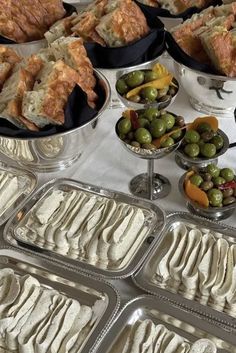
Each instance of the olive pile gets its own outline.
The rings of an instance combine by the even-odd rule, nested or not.
[[[151,150],[159,148],[169,147],[173,145],[182,138],[183,131],[179,128],[185,126],[184,118],[179,116],[175,116],[169,113],[164,110],[159,110],[153,107],[151,107],[144,110],[130,111],[130,116],[121,118],[117,125],[117,129],[119,137],[127,143],[132,145],[132,146]],[[154,143],[166,134],[172,131],[174,132],[170,136],[166,136],[160,144],[160,146]]]
[[[213,158],[222,148],[224,144],[223,138],[218,132],[214,132],[211,127],[208,123],[204,122],[199,125],[196,130],[188,130],[185,135],[182,143],[181,148],[186,155],[192,158],[200,157],[209,158]]]
[[[207,193],[208,200],[210,205],[214,207],[219,207],[226,206],[232,204],[236,202],[236,177],[233,170],[229,168],[225,168],[221,169],[214,164],[210,164],[204,169],[206,170],[194,174],[189,178],[190,182],[200,188]]]
[[[117,80],[116,87],[117,92],[125,98],[132,102],[137,103],[148,104],[158,102],[165,102],[170,100],[177,92],[178,88],[173,85],[169,85],[164,87],[160,89],[155,88],[155,85],[142,88],[137,95],[136,93],[127,99],[126,94],[131,90],[142,85],[142,84],[151,82],[156,80],[159,76],[155,71],[149,70],[137,70],[124,75],[119,79]],[[175,84],[177,83],[175,80]]]

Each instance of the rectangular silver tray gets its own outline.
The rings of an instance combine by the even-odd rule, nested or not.
[[[136,298],[128,302],[113,322],[111,326],[95,350],[96,353],[121,353],[124,343],[124,337],[127,329],[131,327],[139,320],[151,319],[156,324],[162,324],[170,330],[183,337],[192,343],[201,338],[207,338],[214,342],[217,347],[217,353],[236,353],[236,338],[233,334],[226,332],[215,326],[213,322],[196,317],[195,314],[186,311],[167,302],[159,297],[143,295]]]
[[[19,195],[16,200],[5,209],[0,209],[0,225],[4,224],[12,215],[25,199],[36,189],[37,183],[37,178],[35,174],[22,168],[9,166],[5,163],[0,161],[0,171],[3,171],[11,173],[16,176],[21,178],[20,179],[20,185],[19,183],[21,193]]]
[[[195,299],[188,299],[174,289],[166,286],[163,284],[154,282],[152,278],[154,273],[153,268],[154,264],[156,264],[163,254],[168,245],[166,238],[168,232],[181,222],[190,228],[206,229],[210,230],[218,237],[223,237],[231,243],[236,243],[236,229],[217,222],[208,220],[194,215],[183,212],[175,212],[177,213],[172,213],[167,216],[167,222],[158,240],[147,257],[139,270],[132,278],[135,285],[147,292],[151,294],[162,296],[169,299],[170,301],[201,315],[208,317],[222,325],[227,327],[228,330],[234,331],[236,328],[236,321],[234,317],[225,312],[216,310],[208,305],[201,304]]]
[[[71,298],[78,300],[82,304],[91,306],[98,300],[102,300],[104,303],[104,308],[101,308],[101,312],[94,326],[85,340],[78,353],[88,353],[96,346],[116,314],[120,303],[120,299],[118,294],[114,287],[104,281],[97,280],[88,275],[68,270],[68,268],[61,266],[55,266],[54,262],[46,261],[37,256],[33,257],[25,252],[3,247],[0,250],[0,269],[5,268],[10,268],[20,275],[24,275],[29,274],[37,278],[42,285],[48,288],[52,288],[62,293]]]
[[[53,180],[46,184],[29,198],[22,207],[9,221],[4,230],[4,239],[10,244],[19,248],[27,247],[28,249],[39,252],[43,256],[49,258],[53,256],[54,260],[62,262],[66,262],[68,266],[80,267],[80,269],[89,273],[95,273],[103,277],[115,279],[128,277],[136,270],[158,238],[159,234],[163,228],[165,223],[165,214],[159,207],[148,201],[142,199],[134,198],[133,196],[122,193],[67,179]],[[123,202],[129,205],[133,205],[142,209],[145,215],[145,226],[147,226],[147,232],[144,238],[138,245],[132,246],[120,265],[116,268],[111,267],[106,269],[87,263],[85,259],[74,259],[66,255],[61,254],[53,250],[49,250],[40,245],[35,244],[28,239],[27,240],[21,236],[16,232],[19,226],[24,224],[24,222],[30,214],[31,210],[37,202],[53,189],[70,190],[75,189],[82,190],[92,195],[94,194],[109,199],[113,199],[119,202]]]

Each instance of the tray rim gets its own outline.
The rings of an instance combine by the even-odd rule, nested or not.
[[[9,164],[6,162],[0,161],[0,169],[2,169],[6,171],[6,172],[15,173],[17,174],[19,172],[30,179],[31,181],[31,189],[29,193],[24,195],[24,197],[15,208],[11,206],[4,212],[0,218],[0,226],[1,226],[7,222],[23,205],[32,195],[36,190],[38,185],[38,179],[37,174],[25,168],[21,167],[17,165],[13,165]],[[18,202],[16,198],[15,202]]]
[[[119,291],[109,282],[102,278],[95,277],[87,273],[83,272],[78,269],[69,268],[65,265],[56,263],[52,260],[48,259],[42,264],[34,264],[33,261],[29,263],[31,266],[45,270],[51,274],[55,274],[61,278],[78,283],[78,285],[82,277],[84,281],[89,278],[89,280],[93,282],[94,285],[98,283],[102,286],[104,286],[106,290],[111,291],[108,293],[104,290],[109,299],[109,303],[95,329],[91,334],[80,353],[86,353],[93,352],[102,339],[105,335],[110,326],[115,319],[120,308],[121,304],[121,297]],[[22,254],[29,259],[40,258],[40,256],[31,252],[26,251],[28,250],[17,249],[13,247],[5,245],[0,245],[0,250],[7,250],[14,253]],[[100,324],[101,328],[100,333],[96,334],[97,328]],[[72,277],[73,273],[77,277],[73,279],[67,277]],[[12,256],[8,255],[1,255],[9,258]],[[63,275],[59,270],[63,269]],[[104,326],[100,323],[104,321]],[[98,289],[95,287],[91,287],[89,288]],[[35,274],[28,273],[33,276]],[[51,266],[48,269],[47,265]],[[109,314],[108,308],[111,312]],[[93,341],[93,335],[95,339]],[[86,284],[88,287],[90,285]],[[110,305],[110,300],[112,302]]]
[[[195,313],[172,302],[169,299],[159,295],[152,295],[145,293],[147,294],[140,295],[128,301],[119,311],[114,320],[110,325],[106,333],[95,348],[91,353],[103,353],[101,346],[106,340],[109,334],[111,329],[116,326],[118,321],[122,319],[128,309],[130,312],[136,307],[137,310],[137,304],[143,302],[143,306],[145,303],[152,304],[152,309],[161,310],[157,306],[157,297],[163,305],[164,304],[171,313],[167,313],[168,314],[179,320],[183,321],[190,325],[194,326],[196,318],[199,323],[201,322],[202,326],[198,328],[207,332],[214,336],[224,340],[228,342],[232,345],[236,345],[236,339],[235,335],[231,332],[223,331],[219,326],[215,326],[215,321],[209,318],[196,317]],[[164,309],[162,313],[166,313],[166,309]],[[179,316],[175,315],[176,310]],[[189,318],[193,318],[191,323]],[[183,320],[180,319],[183,318]]]
[[[164,238],[166,229],[170,226],[172,220],[176,217],[189,217],[193,220],[202,222],[203,227],[205,222],[214,226],[219,226],[224,228],[220,229],[214,230],[218,232],[223,232],[225,228],[228,231],[235,231],[235,241],[236,239],[236,228],[217,221],[215,221],[196,215],[191,214],[187,212],[170,212],[167,216],[167,221],[164,228],[161,233],[159,240],[151,250],[145,259],[141,266],[131,277],[132,281],[136,287],[142,290],[146,293],[158,297],[160,297],[170,302],[174,305],[181,307],[189,312],[194,313],[204,318],[212,321],[216,324],[220,325],[224,330],[234,332],[236,335],[236,318],[225,312],[218,311],[211,307],[202,304],[194,300],[188,299],[177,293],[173,293],[165,289],[152,285],[149,281],[144,279],[143,270],[146,265],[153,255]]]
[[[74,179],[66,178],[54,178],[44,184],[27,198],[24,203],[22,203],[20,208],[11,216],[4,228],[3,234],[3,238],[6,243],[18,249],[26,249],[34,253],[38,253],[47,259],[51,256],[52,254],[56,262],[67,264],[68,268],[74,268],[79,266],[81,271],[93,275],[98,275],[106,279],[121,279],[129,277],[140,267],[147,255],[151,250],[158,239],[164,228],[166,223],[166,212],[160,207],[150,201],[127,194],[126,193],[86,183]],[[22,209],[27,207],[28,202],[33,200],[38,195],[42,196],[44,192],[54,187],[64,183],[74,183],[79,188],[88,192],[96,193],[103,192],[102,197],[110,197],[105,194],[109,193],[127,198],[134,201],[134,206],[148,208],[154,212],[158,211],[162,216],[162,225],[160,226],[157,224],[150,234],[147,237],[145,243],[147,247],[142,255],[137,259],[137,253],[135,255],[128,265],[121,269],[116,271],[106,270],[100,269],[93,265],[83,262],[79,260],[73,259],[61,254],[29,244],[19,240],[12,234],[15,227],[12,223],[17,217],[17,213]],[[144,244],[143,242],[137,251],[138,252]],[[147,206],[140,206],[139,203],[146,205]]]

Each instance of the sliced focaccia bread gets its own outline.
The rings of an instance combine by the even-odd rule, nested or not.
[[[18,63],[22,60],[16,53],[14,50],[6,46],[2,45],[0,45],[0,62],[6,62],[12,65],[14,65]]]
[[[96,84],[96,80],[93,73],[93,68],[91,63],[87,55],[86,49],[83,44],[83,40],[81,38],[67,37],[63,37],[51,43],[51,48],[54,55],[57,60],[63,59],[66,64],[76,70],[78,74],[78,79],[77,83],[81,88],[87,95],[89,104],[94,107],[97,96],[94,90]]]
[[[46,17],[47,21],[47,25],[50,26],[58,20],[64,17],[66,13],[66,10],[64,9],[62,0],[39,0],[39,2],[44,10],[47,12],[48,16]]]
[[[2,91],[0,95],[0,116],[8,120],[18,127],[23,128],[27,128],[31,130],[35,130],[35,126],[22,117],[22,101],[24,93],[32,89],[34,82],[34,80],[32,76],[29,72],[22,68],[21,68],[11,76],[5,83]]]
[[[48,43],[51,43],[57,39],[63,36],[67,36],[71,34],[73,34],[72,33],[71,29],[73,25],[72,21],[77,17],[76,13],[73,13],[72,15],[56,22],[50,28],[44,35]]]
[[[211,28],[206,32],[201,35],[200,38],[204,47],[216,69],[222,73],[230,77],[236,76],[236,31],[228,31],[223,27],[218,26],[218,27]]]
[[[9,63],[5,62],[1,63],[0,61],[0,92],[1,90],[1,89],[4,83],[9,76],[10,74],[11,69],[11,65]]]
[[[35,124],[39,127],[43,127],[48,124],[61,125],[63,124],[65,119],[64,114],[64,109],[70,94],[78,81],[78,73],[73,69],[66,65],[63,61],[60,60],[55,63],[49,63],[45,64],[39,75],[36,79],[36,83],[34,86],[34,91],[28,92],[25,93],[23,100],[22,108],[23,116]]]
[[[18,43],[26,42],[27,40],[27,36],[22,30],[16,22],[5,15],[6,14],[1,13],[0,16],[0,34],[5,37]]]
[[[126,45],[145,36],[149,32],[149,28],[147,24],[146,18],[140,9],[134,2],[124,1],[113,11],[102,17],[99,24],[96,26],[96,30],[106,43],[110,47],[118,47]]]

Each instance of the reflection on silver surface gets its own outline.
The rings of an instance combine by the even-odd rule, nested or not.
[[[170,283],[167,287],[162,281],[158,282],[154,280],[154,276],[157,265],[170,247],[170,240],[169,236],[171,231],[181,224],[183,224],[189,229],[197,229],[204,233],[211,234],[216,238],[223,238],[231,245],[236,243],[236,230],[225,225],[185,213],[173,213],[168,216],[166,225],[159,239],[141,267],[134,277],[135,285],[152,294],[165,296],[167,298],[171,301],[191,311],[212,319],[226,327],[228,331],[236,330],[236,326],[234,316],[231,316],[232,313],[228,312],[228,307],[217,306],[214,302],[209,301],[205,303],[201,299],[198,294],[191,298],[186,291],[174,288],[174,283]]]
[[[235,108],[236,80],[236,78],[230,78],[225,76],[215,75],[205,73],[191,69],[182,64],[175,62],[174,64],[177,77],[180,84],[184,89],[189,98],[191,104],[193,108],[204,113],[211,114],[215,114],[219,116],[231,116]]]
[[[119,303],[119,298],[117,293],[111,285],[81,274],[77,272],[68,271],[68,268],[55,266],[52,262],[42,260],[38,257],[33,257],[23,252],[18,252],[14,250],[5,248],[0,248],[0,268],[10,268],[20,275],[24,275],[29,274],[38,279],[43,286],[57,290],[61,293],[71,298],[78,300],[83,305],[93,306],[97,300],[101,300],[102,305],[99,310],[97,318],[92,329],[88,334],[79,350],[80,353],[87,353],[94,345],[98,343],[110,320],[112,320],[117,311]]]
[[[147,201],[140,199],[121,193],[74,181],[67,179],[58,179],[48,183],[35,193],[20,210],[14,215],[5,228],[5,240],[11,244],[18,247],[24,247],[30,244],[30,248],[40,253],[47,258],[53,257],[56,260],[66,262],[71,266],[75,267],[80,266],[80,268],[86,271],[99,274],[108,278],[123,278],[128,276],[135,271],[151,248],[150,240],[158,239],[158,236],[162,229],[165,223],[165,216],[163,211],[157,206]],[[22,235],[20,230],[27,220],[30,214],[31,210],[37,202],[43,198],[46,193],[49,193],[53,190],[63,190],[68,191],[72,190],[85,191],[88,195],[97,196],[105,200],[109,199],[127,204],[127,206],[132,205],[142,210],[145,216],[145,220],[144,224],[146,229],[144,237],[136,240],[128,250],[125,256],[120,262],[118,266],[105,268],[101,268],[96,264],[89,264],[85,257],[74,258],[68,253],[62,254],[59,248],[57,253],[56,248],[52,249],[44,244],[37,244],[33,242],[28,238]]]
[[[95,70],[95,74],[104,90],[105,94],[105,100],[99,112],[92,120],[80,127],[58,134],[52,135],[47,137],[31,138],[19,138],[0,136],[0,152],[9,158],[20,164],[25,166],[29,169],[40,172],[47,172],[65,169],[75,162],[81,155],[92,139],[92,135],[96,132],[96,122],[102,115],[109,104],[110,96],[110,89],[109,84],[103,75]]]
[[[199,339],[206,338],[212,341],[217,347],[217,353],[225,353],[227,352],[236,353],[236,341],[235,336],[223,331],[215,326],[213,322],[201,319],[190,312],[184,310],[179,307],[173,305],[161,297],[141,296],[132,300],[123,308],[102,340],[95,351],[97,353],[114,353],[127,352],[124,348],[125,341],[130,330],[136,324],[138,320],[142,321],[147,319],[152,321],[155,325],[159,324],[163,325],[169,330],[181,336],[185,340],[190,342],[190,345]],[[169,346],[170,352],[174,351]]]
[[[4,209],[0,209],[0,226],[7,221],[26,198],[28,196],[35,190],[37,183],[37,179],[36,175],[20,168],[15,167],[11,167],[0,161],[0,173],[3,173],[7,175],[11,175],[17,178],[17,184],[18,190],[14,193],[12,201],[8,202],[4,207]],[[3,194],[1,191],[0,196],[1,200],[0,201],[0,205],[3,200]],[[4,184],[3,188],[6,188],[6,184]]]

